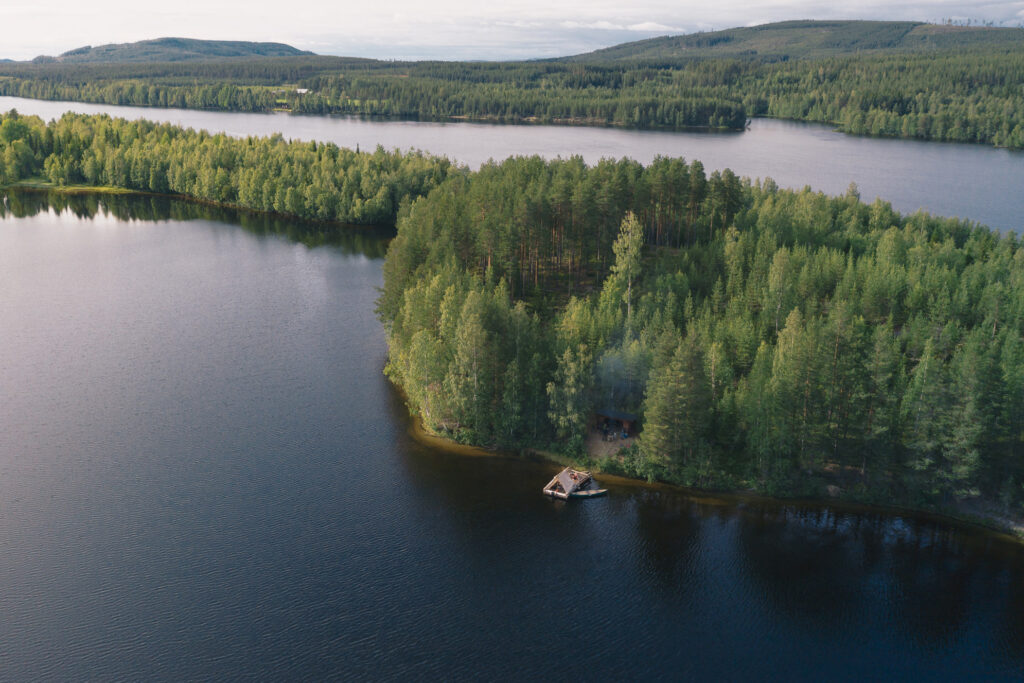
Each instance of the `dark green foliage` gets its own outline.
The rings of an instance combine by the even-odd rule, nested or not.
[[[44,62],[51,60],[66,63],[160,62],[212,59],[219,58],[293,56],[313,54],[281,43],[203,40],[182,38],[160,38],[130,43],[83,47],[68,51],[56,58],[40,57],[35,61]]]
[[[768,492],[820,491],[833,482],[865,499],[939,504],[980,496],[1011,509],[1022,505],[1024,474],[1024,249],[1017,240],[959,220],[898,215],[884,202],[863,205],[854,187],[842,197],[779,190],[771,181],[753,185],[725,171],[706,177],[700,164],[660,158],[646,168],[627,160],[588,167],[579,160],[517,158],[451,178],[404,213],[388,255],[379,312],[389,331],[389,374],[406,389],[412,408],[434,429],[482,444],[546,447],[577,453],[594,407],[605,406],[643,415],[639,447],[611,465],[621,472],[702,486],[745,486]],[[645,244],[639,263],[630,244],[635,222]]]
[[[0,125],[0,184],[40,175],[59,185],[78,184],[111,186],[141,191],[173,194],[251,209],[354,224],[393,225],[402,202],[426,194],[454,171],[447,160],[411,153],[388,152],[379,147],[374,153],[358,153],[329,144],[286,142],[280,137],[240,139],[162,124],[71,114],[47,125],[36,117],[22,117],[13,112],[3,115]]]
[[[835,124],[843,131],[856,134],[965,142],[981,142],[1014,148],[1024,147],[1024,50],[1003,52],[989,51],[846,58],[791,62],[773,67],[749,67],[749,76],[739,82],[749,88],[745,101],[752,116],[769,116]]]
[[[742,128],[748,119],[740,97],[710,96],[711,90],[696,78],[676,84],[657,73],[624,74],[622,68],[532,63],[497,63],[389,62],[331,57],[288,57],[154,64],[0,64],[0,94],[36,98],[95,102],[108,104],[255,111],[284,108],[294,112],[348,114],[427,120],[467,119],[512,122],[567,123],[677,129],[691,127]]]
[[[688,337],[677,345],[671,356],[656,354],[657,359],[651,370],[643,408],[646,425],[641,447],[646,470],[690,484],[707,483],[704,476],[694,476],[696,472],[706,475],[702,470],[709,448],[708,437],[711,432],[710,409],[711,399],[710,383],[705,370],[705,354],[696,345],[693,337]]]
[[[1024,44],[1024,31],[1019,29],[926,24],[917,22],[867,21],[829,21],[797,20],[678,36],[666,36],[623,44],[568,58],[572,61],[595,62],[611,61],[658,62],[687,59],[719,57],[760,57],[775,60],[852,55],[861,55],[868,52],[931,52],[939,50],[994,47],[1019,48]]]
[[[110,104],[252,111],[280,109],[306,113],[363,115],[419,120],[475,120],[603,125],[671,129],[698,127],[742,129],[750,117],[766,116],[829,123],[848,133],[1024,147],[1024,30],[927,25],[904,22],[787,22],[720,32],[640,41],[564,61],[500,63],[394,62],[323,56],[264,57],[159,63],[78,64],[74,63],[0,63],[0,94],[55,100],[75,100]]]

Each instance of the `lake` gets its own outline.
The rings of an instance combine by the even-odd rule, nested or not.
[[[343,147],[420,149],[476,167],[490,159],[536,154],[546,157],[579,155],[592,164],[605,157],[629,157],[646,164],[659,154],[701,160],[708,171],[729,167],[742,177],[774,179],[780,186],[798,189],[807,185],[830,194],[841,194],[855,181],[865,202],[881,196],[904,214],[922,209],[938,215],[964,217],[1007,232],[1024,229],[1024,154],[984,146],[847,136],[820,125],[755,118],[745,133],[672,132],[560,126],[381,121],[355,118],[127,107],[0,97],[0,111],[16,110],[48,119],[59,118],[64,112],[103,113],[132,119],[144,118],[238,136],[282,134],[287,138],[333,142]]]
[[[1024,546],[989,533],[910,516],[846,507],[691,497],[679,492],[612,480],[608,497],[568,504],[540,494],[555,467],[527,460],[454,454],[416,441],[402,400],[383,376],[384,335],[372,312],[387,235],[284,221],[159,198],[53,198],[33,192],[10,192],[0,219],[0,628],[0,677],[7,680],[364,679],[533,679],[589,676],[617,679],[1012,679],[1024,672]]]

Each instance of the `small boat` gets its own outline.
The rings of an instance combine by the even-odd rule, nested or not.
[[[584,471],[578,471],[567,467],[553,478],[542,490],[546,495],[565,500],[571,497],[576,498],[585,498],[601,496],[607,493],[607,489],[590,489],[586,488],[593,480],[591,473]]]
[[[587,490],[577,490],[570,494],[570,497],[575,498],[580,498],[599,497],[607,494],[607,489],[589,489]]]

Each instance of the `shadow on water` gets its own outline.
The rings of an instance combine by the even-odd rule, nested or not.
[[[693,586],[698,569],[699,547],[707,540],[701,537],[706,519],[721,512],[714,508],[701,506],[697,503],[682,496],[665,494],[655,491],[640,491],[631,496],[635,518],[635,528],[641,552],[637,557],[642,571],[650,573],[663,590],[676,592]]]
[[[49,211],[59,214],[67,212],[79,218],[90,219],[98,215],[111,216],[122,221],[144,221],[148,222],[206,220],[238,226],[257,236],[278,236],[309,247],[332,247],[346,254],[356,254],[376,259],[383,258],[394,232],[394,228],[308,221],[298,218],[231,208],[160,195],[76,192],[72,193],[28,188],[10,188],[4,192],[0,206],[0,218],[11,216],[17,218],[30,217]]]
[[[990,642],[1015,661],[1024,661],[1021,639],[1024,629],[1024,595],[1018,578],[1024,555],[1021,549],[981,531],[975,533],[935,521],[861,511],[849,512],[827,507],[770,503],[746,506],[737,539],[748,573],[777,613],[815,628],[827,629],[852,617],[867,624],[880,619],[898,625],[901,633],[932,653],[963,646],[974,637],[978,622],[989,624],[993,637],[975,645],[987,647]]]

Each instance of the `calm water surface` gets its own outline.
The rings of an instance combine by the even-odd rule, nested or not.
[[[871,680],[1012,679],[1024,672],[1024,551],[991,535],[908,518],[808,506],[702,501],[676,493],[615,484],[606,498],[569,505],[540,495],[551,466],[500,457],[467,457],[432,449],[412,440],[404,406],[381,374],[385,341],[371,309],[381,278],[382,239],[371,233],[329,231],[156,200],[80,198],[52,209],[42,194],[10,195],[0,228],[0,677],[6,680],[429,678],[564,679],[571,653],[582,653],[586,668],[567,675],[627,680],[689,677]]]
[[[730,168],[739,175],[754,178],[772,177],[780,186],[799,189],[807,185],[830,194],[843,194],[851,182],[856,182],[866,202],[879,197],[891,202],[897,210],[906,213],[924,209],[937,215],[965,217],[1000,230],[1021,231],[1024,226],[1024,154],[978,145],[953,144],[847,136],[820,125],[757,119],[745,133],[664,132],[561,126],[517,126],[462,123],[388,122],[339,117],[256,114],[131,107],[0,97],[0,112],[15,108],[22,113],[35,114],[47,120],[60,117],[64,112],[104,113],[127,118],[144,118],[238,136],[283,134],[288,138],[334,142],[342,146],[370,150],[379,144],[386,148],[421,149],[476,167],[491,158],[538,154],[545,157],[580,155],[592,164],[606,157],[631,157],[645,164],[658,155],[700,159],[708,170]]]

